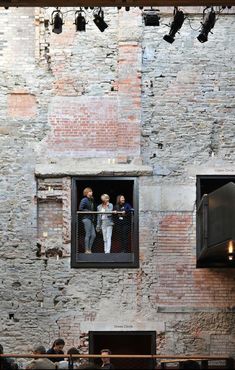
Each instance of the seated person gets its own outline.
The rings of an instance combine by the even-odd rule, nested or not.
[[[109,357],[103,357],[105,358],[101,358],[102,362],[101,369],[114,369],[114,367],[112,363],[111,362]],[[100,355],[106,355],[104,356],[111,355],[111,353],[110,349],[102,349],[100,353],[102,354]]]
[[[18,370],[18,366],[13,360],[9,358],[5,358],[1,357],[0,360],[0,369],[3,370]],[[3,347],[0,343],[0,354],[3,354]]]
[[[47,358],[36,358],[26,365],[26,370],[51,370],[56,369],[56,365],[51,361]],[[42,355],[46,354],[46,350],[44,346],[40,345],[33,347],[33,354],[37,355],[44,354]]]
[[[63,350],[65,343],[63,339],[60,338],[55,340],[52,346],[47,352],[47,354],[56,354],[56,355],[60,354],[64,354]],[[64,357],[56,358],[58,357],[50,357],[49,359],[53,362],[59,362],[64,360]]]
[[[57,364],[57,369],[69,369],[69,363],[68,358],[66,361],[62,361]],[[79,354],[79,350],[77,348],[73,347],[67,351],[68,356],[69,355],[71,354],[77,355],[75,354]],[[77,369],[79,368],[80,360],[79,358],[74,358],[73,361],[73,369]]]

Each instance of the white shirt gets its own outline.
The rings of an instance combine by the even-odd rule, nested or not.
[[[61,361],[57,363],[57,369],[68,369],[69,363],[68,361]],[[79,368],[79,364],[74,362],[73,367],[74,369],[78,369]]]

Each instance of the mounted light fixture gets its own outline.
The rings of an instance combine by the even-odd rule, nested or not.
[[[160,18],[157,13],[160,10],[156,9],[153,9],[151,6],[151,9],[148,9],[144,10],[143,14],[143,18],[144,20],[145,26],[159,26],[159,22]]]
[[[235,256],[234,249],[233,241],[231,239],[228,243],[228,258],[230,261],[234,261],[233,260]]]
[[[74,23],[76,26],[76,31],[83,32],[81,31],[86,31],[86,20],[82,13],[84,13],[84,11],[80,8],[79,10],[75,12],[75,23]]]
[[[179,8],[175,7],[174,10],[174,18],[172,24],[171,22],[170,30],[169,34],[164,36],[163,39],[168,42],[171,43],[175,42],[174,41],[174,38],[177,32],[179,31],[183,24],[185,19],[185,15],[184,15],[183,11],[177,9]]]
[[[51,25],[53,25],[52,32],[58,34],[62,33],[62,25],[64,24],[63,21],[63,15],[60,10],[56,9],[58,10],[53,11],[51,17]]]
[[[203,14],[203,18],[202,27],[199,36],[196,38],[202,43],[207,42],[208,40],[208,35],[212,28],[214,27],[216,19],[216,14],[213,8],[212,6],[210,12],[205,13],[205,10],[206,12],[207,8],[204,9]]]
[[[104,20],[104,13],[102,9],[100,8],[97,14],[94,14],[94,18],[93,20],[94,22],[101,32],[104,32],[105,29],[109,27],[108,26],[106,22]]]

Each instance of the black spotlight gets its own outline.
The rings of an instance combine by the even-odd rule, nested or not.
[[[93,20],[94,22],[101,32],[105,32],[104,31],[108,26],[106,22],[104,20],[104,13],[102,9],[100,9],[98,13],[94,15],[94,19]]]
[[[168,42],[171,43],[175,42],[174,41],[175,34],[177,33],[182,26],[184,22],[185,18],[183,11],[179,10],[176,8],[175,7],[174,14],[174,18],[172,24],[171,22],[170,30],[169,34],[164,36],[163,39]]]
[[[214,26],[215,25],[216,17],[215,11],[211,7],[211,11],[205,14],[205,10],[204,10],[202,26],[199,36],[196,38],[202,43],[207,42],[208,40],[208,35],[211,30]]]
[[[146,9],[143,13],[143,17],[145,25],[146,26],[159,26],[159,22],[160,18],[157,13],[160,10],[156,9],[157,10],[150,8],[152,9]]]
[[[75,23],[74,23],[76,26],[76,31],[82,32],[80,31],[86,31],[86,20],[84,16],[82,15],[83,11],[81,8],[80,10],[76,11],[75,14]]]
[[[52,26],[53,24],[52,32],[58,34],[62,33],[62,25],[64,24],[63,21],[63,17],[62,13],[58,10],[55,11],[54,10],[51,16],[52,19],[51,24]]]

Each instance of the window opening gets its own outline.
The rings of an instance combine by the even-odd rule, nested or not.
[[[128,267],[136,267],[138,262],[138,208],[137,185],[137,179],[133,178],[104,177],[100,178],[92,178],[89,177],[73,179],[72,203],[72,231],[73,235],[72,250],[72,267],[78,267],[93,266],[97,263],[107,267],[114,265],[114,267],[123,267],[128,265]]]
[[[234,226],[235,220],[235,176],[198,176],[197,179],[197,267],[235,267],[235,230]]]

